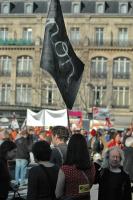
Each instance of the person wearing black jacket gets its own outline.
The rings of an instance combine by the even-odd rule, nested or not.
[[[15,158],[16,154],[16,144],[14,142],[10,141],[4,141],[0,146],[0,200],[6,200],[8,196],[8,193],[10,189],[10,175],[8,165],[8,159],[10,160]]]
[[[123,152],[120,148],[115,146],[107,150],[107,151],[105,154],[102,165],[102,167],[103,168],[99,169],[97,167],[98,173],[96,173],[96,180],[95,182],[99,184],[98,199],[99,200],[130,200],[132,199],[131,194],[131,188],[130,179],[128,175],[123,169],[121,165],[122,164],[124,159]]]
[[[69,137],[70,134],[68,128],[67,128],[63,126],[56,126],[51,129],[52,135],[52,142],[53,146],[51,156],[50,161],[60,167],[65,161],[66,157],[67,147],[67,141]]]
[[[35,160],[38,164],[39,165],[34,166],[29,170],[28,181],[28,185],[27,200],[53,200],[55,197],[55,189],[58,175],[58,171],[59,169],[57,166],[50,162],[51,150],[49,143],[48,143],[45,141],[39,141],[34,144],[33,143],[32,151]]]
[[[16,160],[15,175],[15,179],[17,183],[18,184],[22,185],[26,183],[25,181],[26,177],[27,170],[27,166],[29,162],[30,157],[28,145],[27,133],[25,129],[24,131],[21,131],[17,137],[15,141],[15,142],[17,146]]]

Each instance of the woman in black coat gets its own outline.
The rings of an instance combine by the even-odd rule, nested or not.
[[[17,149],[16,148],[16,144],[14,142],[10,141],[4,141],[0,146],[0,200],[6,200],[8,196],[8,193],[10,189],[10,176],[9,172],[8,165],[7,161],[12,159],[15,158]]]
[[[128,175],[123,169],[121,165],[124,159],[123,151],[118,147],[115,146],[115,147],[110,148],[105,154],[101,170],[97,171],[99,172],[95,174],[97,175],[96,179],[96,182],[99,183],[98,200],[130,200],[132,199],[131,194],[131,188],[130,179]]]

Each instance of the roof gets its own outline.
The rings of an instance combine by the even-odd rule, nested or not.
[[[80,13],[77,14],[89,14],[106,15],[110,15],[115,14],[113,15],[118,15],[123,16],[121,15],[128,16],[132,16],[133,14],[133,7],[132,2],[128,1],[119,0],[115,1],[95,1],[97,0],[89,1],[90,0],[79,1],[61,0],[60,3],[61,1],[62,10],[64,14],[72,14],[72,7],[73,3],[75,3],[79,2],[80,4]],[[40,13],[42,14],[47,13],[49,5],[49,1],[37,1],[39,0],[33,1],[20,1],[22,0],[17,1],[11,0],[13,1],[4,1],[4,0],[0,2],[0,14],[2,14],[2,4],[9,4],[10,8],[9,10],[9,14],[25,14],[24,9],[25,11],[25,5],[28,4],[32,4],[33,6],[33,10],[31,14],[29,15],[34,14]],[[127,4],[127,13],[123,14],[119,14],[119,3],[121,3],[123,2]],[[100,14],[97,14],[96,11],[96,4],[102,2],[104,5],[104,13]]]

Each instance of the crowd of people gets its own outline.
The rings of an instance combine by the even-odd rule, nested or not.
[[[27,184],[27,200],[52,200],[56,199],[67,200],[91,200],[90,191],[94,184],[99,184],[98,195],[98,200],[131,200],[132,198],[131,194],[132,190],[131,184],[133,181],[133,134],[131,128],[122,133],[117,132],[115,129],[111,130],[105,132],[101,130],[91,130],[89,133],[84,130],[78,130],[70,131],[67,127],[59,126],[51,127],[48,131],[38,128],[39,129],[28,128],[25,130],[18,130],[12,132],[11,130],[0,130],[0,200],[7,200],[9,191],[14,189],[11,183],[11,179],[15,179],[17,187],[17,189],[21,186]],[[11,161],[14,161],[15,165],[15,175],[13,176],[10,166]],[[32,166],[29,171],[27,168],[32,162]]]

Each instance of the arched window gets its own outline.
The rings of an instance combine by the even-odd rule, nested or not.
[[[118,57],[120,58],[115,58],[113,62],[113,78],[120,79],[129,79],[130,77],[130,59],[129,59],[125,57]]]
[[[100,2],[102,3],[96,2],[96,13],[100,13],[98,14],[103,13],[104,13],[105,7],[104,3]]]
[[[107,58],[101,57],[96,57],[92,59],[91,62],[91,68],[90,70],[92,79],[93,78],[107,78]]]
[[[33,4],[31,3],[26,3],[25,6],[25,13],[30,14],[33,12]]]
[[[80,3],[76,2],[78,3],[73,3],[72,6],[72,13],[80,13]]]
[[[123,14],[127,14],[128,10],[128,3],[120,3],[119,8],[119,13]]]
[[[21,56],[23,57],[19,57],[17,60],[17,64],[16,75],[19,76],[27,76],[25,77],[30,76],[32,75],[33,61],[31,57],[27,56]]]
[[[0,75],[3,76],[10,76],[11,74],[11,69],[12,61],[11,57],[7,56],[0,56]]]
[[[8,14],[9,12],[10,4],[8,3],[3,3],[2,6],[2,13],[4,14]]]

